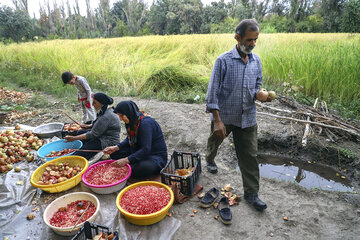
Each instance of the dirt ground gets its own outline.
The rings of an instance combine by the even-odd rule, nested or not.
[[[324,191],[316,189],[307,189],[294,183],[265,178],[261,178],[260,187],[260,198],[267,203],[268,207],[263,213],[257,212],[242,199],[239,204],[231,207],[233,218],[232,224],[227,226],[214,218],[218,213],[216,209],[212,207],[205,209],[200,208],[196,197],[182,204],[177,204],[172,207],[173,217],[180,219],[182,224],[172,239],[301,239],[360,239],[360,194]],[[133,98],[120,98],[116,97],[115,102],[130,99],[136,102],[141,110],[145,111],[158,121],[164,133],[169,154],[174,150],[198,152],[202,155],[202,172],[199,182],[206,191],[214,186],[220,188],[227,183],[232,185],[236,194],[242,195],[242,180],[239,172],[235,170],[236,164],[235,152],[231,145],[231,136],[224,141],[220,148],[216,158],[219,168],[218,174],[212,175],[206,171],[204,157],[207,139],[210,128],[209,116],[205,111],[205,104],[185,104]],[[258,120],[259,154],[267,154],[285,156],[304,161],[315,161],[338,169],[339,158],[339,149],[344,148],[348,149],[355,155],[355,159],[341,158],[341,167],[347,169],[345,175],[351,182],[357,192],[359,188],[359,165],[360,153],[359,142],[343,139],[335,144],[329,144],[323,136],[312,135],[306,148],[301,148],[301,139],[304,125],[258,114]],[[54,115],[45,113],[23,123],[35,125],[41,119],[42,123],[55,121],[70,122],[66,115]],[[80,121],[80,112],[77,105],[73,105],[73,109],[65,110]],[[57,100],[52,99],[53,103],[53,109],[64,109],[64,104]],[[269,105],[279,108],[287,108],[276,100]],[[197,213],[192,216],[193,209],[198,209]],[[125,138],[125,131],[122,131],[121,137]],[[258,107],[258,111],[266,111]],[[283,217],[287,217],[288,221],[284,221]]]

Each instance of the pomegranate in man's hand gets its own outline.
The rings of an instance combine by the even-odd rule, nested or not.
[[[256,99],[257,99],[262,102],[264,102],[268,99],[269,95],[268,91],[266,90],[267,89],[261,88],[256,95]]]
[[[272,100],[274,100],[276,98],[276,94],[275,91],[270,91],[268,92],[271,99]]]

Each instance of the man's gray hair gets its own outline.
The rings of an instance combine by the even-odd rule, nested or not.
[[[259,31],[259,24],[253,19],[245,19],[241,21],[236,28],[235,33],[240,35],[240,37],[244,37],[247,30],[254,32],[255,31]]]

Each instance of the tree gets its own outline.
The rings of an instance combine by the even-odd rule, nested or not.
[[[31,29],[31,20],[27,13],[23,11],[19,10],[15,10],[15,11],[10,8],[5,6],[0,8],[0,30],[1,37],[2,37],[6,39],[10,38],[16,42],[18,42],[23,39],[30,39],[32,38]]]
[[[211,24],[211,33],[234,33],[237,25],[238,25],[239,21],[237,18],[235,18],[227,17],[225,20],[218,24]]]
[[[26,0],[12,0],[13,3],[16,9],[17,10],[21,10],[27,13],[28,14],[29,14],[28,11],[28,1]]]
[[[149,17],[149,23],[150,27],[155,34],[157,34],[161,35],[165,34],[165,28],[167,24],[166,19],[167,12],[169,11],[169,0],[156,0],[152,5],[150,8]]]
[[[95,30],[94,21],[93,11],[91,9],[90,4],[90,0],[86,0],[87,14],[88,25],[88,29],[90,29],[90,31],[94,31]]]
[[[224,0],[222,0],[218,2],[211,2],[211,4],[212,5],[203,7],[202,11],[201,20],[202,18],[201,32],[204,33],[209,33],[210,31],[211,24],[220,24],[228,15],[228,7],[225,3]],[[229,8],[230,8],[234,7],[230,3]]]
[[[321,0],[321,6],[320,4],[319,14],[323,17],[324,21],[324,28],[325,32],[340,32],[341,16],[344,3],[345,0]]]
[[[100,2],[98,8],[95,10],[96,12],[97,23],[98,27],[105,37],[109,37],[110,35],[110,31],[112,26],[111,21],[112,20],[111,17],[110,5],[109,0],[100,0]]]
[[[360,31],[360,0],[350,0],[344,4],[344,10],[341,21],[341,30],[344,32],[348,32],[359,33]]]
[[[122,20],[118,19],[116,23],[115,32],[116,30],[116,36],[123,37],[123,36],[127,36],[128,34],[128,28],[124,23]]]
[[[179,17],[180,29],[180,33],[184,34],[199,33],[200,34],[202,5],[201,0],[186,0],[180,5],[182,6],[178,9],[177,13]]]
[[[311,14],[312,2],[312,0],[291,0],[290,3],[290,8],[288,14],[289,26],[289,30],[287,31],[293,32],[297,31],[296,30],[296,25],[301,21],[302,21]]]
[[[147,13],[147,7],[143,0],[123,0],[114,4],[114,7],[112,12],[114,13],[115,17],[123,21],[128,27],[128,32],[132,35],[134,35],[138,33],[146,21]]]

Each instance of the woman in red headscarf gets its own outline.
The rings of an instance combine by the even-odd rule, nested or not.
[[[166,145],[162,131],[158,123],[152,118],[148,116],[144,116],[142,112],[140,112],[138,106],[132,101],[122,101],[115,107],[114,111],[120,118],[121,121],[125,122],[125,126],[127,131],[127,138],[118,145],[105,148],[104,151],[105,154],[110,154],[111,158],[118,160],[112,164],[121,167],[128,163],[132,166],[132,176],[136,178],[146,178],[153,175],[159,174],[162,168],[166,165],[168,156]]]

